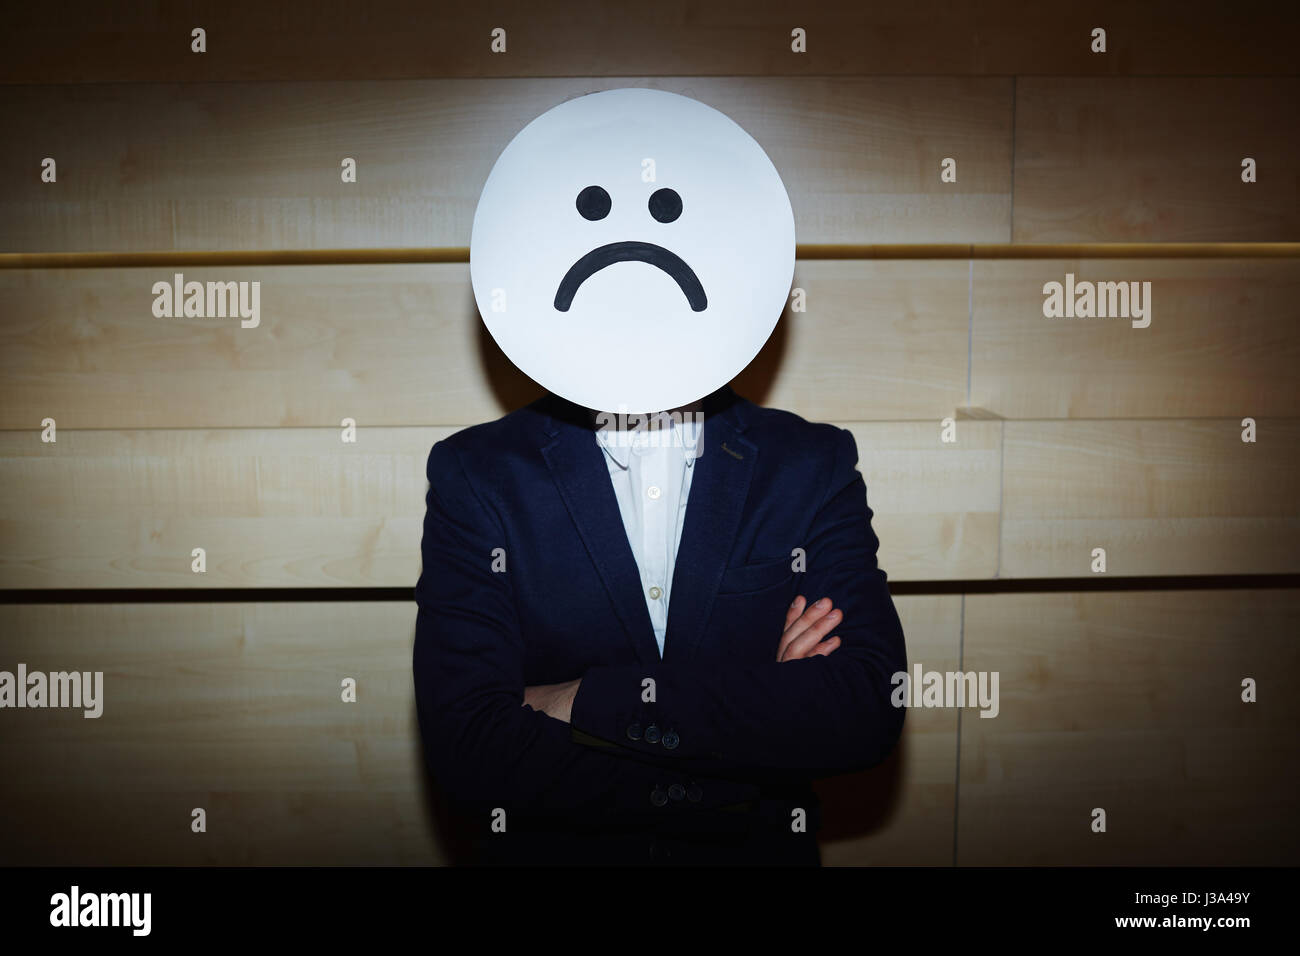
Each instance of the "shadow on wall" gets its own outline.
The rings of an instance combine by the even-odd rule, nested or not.
[[[420,805],[425,811],[426,832],[433,835],[435,862],[453,866],[470,865],[473,861],[473,843],[469,836],[470,826],[442,791],[428,766],[419,730],[415,704],[411,704],[411,721],[415,728],[413,757],[420,769]]]
[[[901,805],[901,791],[909,756],[909,740],[905,730],[889,757],[878,766],[866,771],[826,779],[815,783],[815,790],[822,803],[823,822],[819,837],[819,843],[854,840],[875,834],[889,827]],[[877,860],[865,859],[861,861],[889,865],[907,865],[910,860],[889,858]]]

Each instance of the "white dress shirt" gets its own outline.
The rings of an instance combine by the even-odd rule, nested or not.
[[[683,528],[692,476],[702,437],[702,401],[667,412],[660,427],[636,427],[636,418],[622,419],[614,413],[599,417],[595,435],[604,452],[627,537],[639,570],[643,592],[661,658],[663,654],[672,579]]]

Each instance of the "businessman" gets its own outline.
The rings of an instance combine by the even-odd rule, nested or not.
[[[549,391],[545,397],[494,422],[469,427],[436,444],[430,453],[414,663],[417,709],[426,753],[437,782],[459,807],[479,862],[530,864],[817,864],[819,811],[811,780],[874,766],[892,751],[904,713],[891,705],[891,674],[906,669],[903,632],[881,569],[855,443],[849,431],[750,403],[725,384],[761,347],[781,313],[793,270],[793,222],[784,188],[758,144],[722,114],[686,98],[651,90],[615,90],[570,100],[533,121],[501,154],[480,198],[471,245],[471,271],[480,311],[502,350]],[[673,170],[673,187],[645,177],[646,161]],[[621,171],[625,157],[639,157],[639,177]],[[627,416],[625,408],[666,409],[660,413]],[[539,245],[541,223],[554,239]]]

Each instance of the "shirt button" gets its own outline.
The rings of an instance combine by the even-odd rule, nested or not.
[[[656,786],[652,791],[650,797],[651,803],[657,807],[663,807],[668,801],[668,794],[660,787]]]
[[[658,600],[662,595],[662,590],[657,586],[653,586],[648,590],[649,597],[653,600]]]
[[[658,500],[661,496],[662,493],[660,487],[651,485],[647,490],[648,497],[652,500]]]
[[[668,795],[672,800],[677,801],[681,800],[685,795],[685,789],[681,784],[673,783],[668,789]]]
[[[671,750],[676,748],[679,744],[680,738],[674,731],[670,730],[662,736],[662,745],[667,749]]]
[[[652,724],[645,729],[644,737],[645,741],[650,744],[660,743],[661,735],[660,729],[656,725]]]

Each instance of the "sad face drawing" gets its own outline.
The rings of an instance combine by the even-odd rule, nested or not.
[[[709,394],[743,370],[766,342],[783,310],[793,279],[795,240],[792,208],[781,177],[758,143],[725,114],[688,97],[651,89],[626,88],[585,95],[562,103],[533,120],[506,146],[489,174],[475,211],[470,250],[471,279],[479,311],[498,346],[523,372],[557,395],[594,410],[649,412],[685,405]]]

